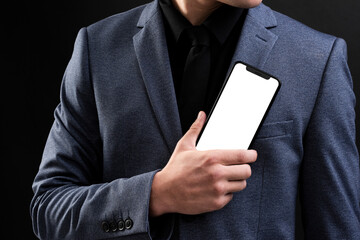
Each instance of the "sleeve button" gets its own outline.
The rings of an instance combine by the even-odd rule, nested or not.
[[[112,222],[114,221],[110,222],[109,226],[111,231],[114,232],[116,232],[118,229],[116,222]]]
[[[109,232],[110,230],[110,226],[108,222],[107,221],[103,221],[102,224],[102,228],[104,232]]]
[[[125,227],[127,230],[131,229],[133,225],[133,221],[129,218],[128,217],[125,221]]]
[[[125,229],[125,222],[123,220],[119,220],[118,223],[118,227],[119,231],[124,231]]]

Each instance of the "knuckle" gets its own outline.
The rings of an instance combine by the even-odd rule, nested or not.
[[[223,169],[221,167],[217,166],[214,166],[210,168],[209,173],[209,177],[210,175],[211,182],[219,184],[218,182],[222,179],[223,179],[224,173]]]
[[[226,191],[224,190],[226,190],[224,184],[220,182],[216,182],[218,183],[214,184],[214,191],[216,196],[221,196],[225,195]]]
[[[217,163],[217,159],[215,155],[211,152],[207,152],[205,156],[204,155],[205,163],[209,165],[215,165],[213,164]]]
[[[194,121],[196,122],[192,123],[192,125],[191,125],[189,130],[192,131],[197,131],[200,127],[200,123],[197,122],[199,121]]]
[[[238,158],[239,162],[244,162],[246,159],[245,151],[239,151],[237,155],[237,160]]]

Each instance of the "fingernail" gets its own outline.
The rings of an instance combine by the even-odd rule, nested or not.
[[[200,120],[203,116],[203,112],[201,110],[198,114],[197,119]]]

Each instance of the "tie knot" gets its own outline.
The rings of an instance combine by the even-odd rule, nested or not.
[[[199,45],[211,46],[210,45],[210,38],[208,30],[203,26],[192,26],[192,27],[187,29],[186,32],[188,37],[191,42],[192,46]]]

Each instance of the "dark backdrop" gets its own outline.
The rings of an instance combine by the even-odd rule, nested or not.
[[[2,13],[7,17],[2,22],[2,41],[6,40],[2,45],[1,57],[5,63],[1,64],[2,68],[1,95],[1,145],[2,153],[1,163],[3,171],[3,186],[6,191],[2,195],[5,200],[3,218],[7,235],[14,236],[9,239],[36,239],[32,233],[29,206],[32,195],[31,184],[39,166],[43,149],[48,133],[53,121],[53,111],[59,101],[59,89],[63,73],[71,55],[75,38],[79,29],[105,17],[131,8],[149,1],[145,0],[84,0],[68,1],[28,1],[24,4],[13,0]],[[296,19],[318,30],[344,38],[348,42],[349,63],[354,82],[354,88],[359,100],[360,97],[360,26],[360,1],[356,0],[341,1],[337,0],[263,0],[267,5]],[[360,114],[359,103],[356,111]],[[359,137],[359,120],[357,120],[358,132]],[[301,230],[297,236],[302,236]]]

